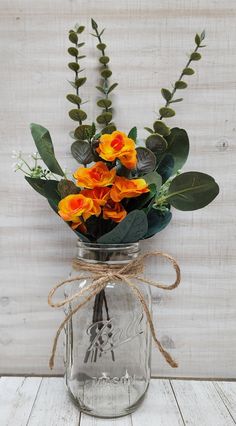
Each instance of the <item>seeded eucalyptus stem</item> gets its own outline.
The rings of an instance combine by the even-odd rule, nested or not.
[[[176,82],[172,91],[171,94],[170,98],[167,100],[166,101],[165,108],[168,108],[169,106],[172,102],[173,98],[175,94],[178,89],[179,82],[182,82],[182,80],[185,74],[184,70],[188,69],[191,63],[194,59],[192,59],[193,56],[191,55],[187,63],[181,73],[179,78]],[[197,52],[200,47],[201,46],[197,45],[194,50],[193,53],[194,54]],[[164,115],[160,115],[159,120],[162,120],[163,116]],[[181,98],[176,101],[182,101],[182,98]],[[186,85],[185,87],[187,87]],[[182,88],[184,88],[183,86]]]
[[[74,72],[75,76],[74,81],[68,81],[75,90],[76,94],[68,94],[67,97],[68,101],[76,105],[76,110],[75,108],[69,111],[69,115],[72,120],[78,121],[81,126],[84,120],[86,120],[87,116],[86,112],[81,109],[82,100],[80,96],[79,97],[80,88],[86,81],[86,77],[79,78],[79,73],[85,70],[80,70],[79,60],[84,58],[86,55],[79,55],[79,49],[85,44],[84,42],[80,43],[78,41],[78,35],[84,31],[85,27],[77,25],[74,30],[69,30],[69,39],[72,44],[73,42],[73,47],[68,47],[68,53],[74,58],[74,62],[70,62],[68,65],[70,69]]]
[[[97,118],[98,124],[105,125],[102,131],[109,133],[116,129],[114,123],[111,123],[112,117],[112,108],[111,110],[112,103],[111,98],[110,100],[109,95],[113,89],[117,86],[117,83],[112,84],[109,88],[109,79],[113,73],[109,68],[108,63],[110,62],[110,58],[105,54],[106,44],[103,42],[101,37],[105,30],[99,31],[97,23],[91,18],[91,24],[93,29],[95,33],[91,34],[98,40],[97,48],[101,53],[99,60],[100,64],[102,67],[100,71],[101,76],[103,80],[102,86],[95,87],[105,96],[103,98],[98,100],[97,105],[103,109],[101,114]]]

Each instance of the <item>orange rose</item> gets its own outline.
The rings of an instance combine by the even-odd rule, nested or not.
[[[71,221],[78,226],[82,224],[84,219],[85,222],[90,216],[94,215],[98,216],[101,212],[100,206],[94,203],[92,199],[88,198],[81,194],[72,194],[67,196],[60,201],[58,205],[58,212],[61,217],[66,221]]]
[[[93,189],[85,189],[80,192],[80,194],[82,194],[87,197],[90,198],[96,203],[100,206],[104,206],[109,198],[110,190],[110,188],[108,187],[96,187]]]
[[[147,184],[145,180],[141,178],[139,179],[129,179],[122,177],[117,176],[115,180],[114,184],[111,189],[110,196],[114,202],[119,202],[124,198],[129,198],[136,197],[144,193],[150,192]]]
[[[122,164],[128,169],[132,169],[136,166],[137,162],[137,158],[134,141],[130,138],[124,133],[119,131],[115,131],[111,134],[105,134],[100,137],[100,142],[97,151],[100,157],[107,161],[113,162],[114,160],[119,159]]]
[[[115,222],[117,222],[117,223],[121,221],[126,217],[127,213],[121,203],[115,202],[111,200],[109,200],[105,207],[103,209],[103,218],[106,219],[111,219]]]
[[[90,168],[81,167],[74,173],[74,177],[77,181],[77,186],[88,188],[103,187],[111,185],[113,182],[116,174],[116,170],[114,168],[110,170],[108,168],[103,162],[98,162]]]

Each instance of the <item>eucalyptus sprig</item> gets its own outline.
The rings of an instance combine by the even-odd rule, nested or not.
[[[80,55],[79,50],[86,43],[78,41],[78,35],[84,31],[85,27],[83,26],[76,25],[74,30],[70,30],[68,38],[73,45],[68,48],[68,52],[74,59],[74,61],[68,63],[68,67],[74,72],[74,80],[69,82],[75,90],[76,94],[67,94],[67,100],[72,103],[76,105],[77,108],[74,108],[69,111],[69,115],[72,120],[78,121],[81,126],[82,122],[86,120],[87,116],[86,112],[81,109],[82,101],[81,96],[79,92],[81,86],[85,84],[86,80],[86,77],[79,77],[79,74],[84,71],[84,69],[80,69],[80,65],[79,61],[87,56],[83,55]]]
[[[196,33],[195,40],[196,45],[194,51],[190,54],[189,59],[187,63],[181,72],[179,79],[175,83],[171,92],[168,88],[161,88],[161,93],[166,102],[164,106],[159,109],[159,113],[160,115],[158,120],[153,123],[153,129],[146,127],[145,128],[149,133],[153,133],[158,136],[154,138],[157,141],[158,139],[159,144],[163,146],[163,137],[170,135],[170,129],[166,124],[161,121],[164,118],[169,118],[175,116],[175,110],[169,106],[174,103],[181,102],[184,98],[174,98],[175,94],[177,90],[183,90],[187,88],[188,84],[183,80],[184,76],[189,76],[195,73],[194,69],[190,66],[192,62],[197,61],[201,59],[201,54],[197,51],[201,48],[205,47],[205,45],[202,45],[202,42],[205,38],[205,30],[200,35]]]
[[[95,32],[93,36],[97,38],[98,42],[97,46],[96,46],[100,53],[99,61],[101,66],[100,72],[102,80],[102,85],[95,87],[105,96],[97,101],[97,105],[102,109],[102,114],[98,115],[96,119],[98,124],[103,125],[102,133],[110,133],[116,129],[115,124],[111,122],[112,118],[112,102],[110,98],[109,99],[109,94],[114,90],[118,83],[114,83],[109,86],[109,78],[111,77],[112,73],[109,67],[110,58],[105,54],[106,44],[103,42],[101,37],[105,30],[104,28],[100,33],[98,27],[98,26],[94,19],[91,19],[91,23],[92,27]]]

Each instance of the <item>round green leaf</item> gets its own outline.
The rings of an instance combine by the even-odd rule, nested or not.
[[[101,134],[110,134],[116,130],[116,126],[112,123],[110,123],[110,124],[106,126],[101,130]]]
[[[86,77],[83,77],[76,79],[75,83],[76,87],[80,87],[86,82],[87,78]]]
[[[98,43],[100,44],[97,44],[97,48],[102,51],[104,51],[106,47],[106,44],[102,43]]]
[[[151,237],[157,233],[163,230],[170,222],[172,217],[172,213],[168,210],[167,211],[163,213],[156,209],[152,208],[148,214],[147,216],[148,222],[148,229],[147,233],[144,238],[146,239]]]
[[[83,140],[87,139],[89,134],[91,133],[92,127],[93,126],[87,125],[81,125],[75,129],[74,133],[76,138],[82,140]]]
[[[89,143],[88,143],[83,140],[76,140],[71,146],[71,152],[73,156],[80,164],[84,164],[85,165],[91,163],[93,160],[93,156],[91,148]]]
[[[74,62],[70,62],[69,64],[68,62],[68,67],[72,70],[76,72],[79,70],[80,66],[78,63]]]
[[[170,133],[170,129],[162,120],[158,120],[154,122],[153,126],[155,133],[157,133],[163,136],[168,136]]]
[[[102,108],[108,108],[112,105],[112,101],[108,99],[101,99],[97,101],[97,105]]]
[[[108,112],[105,112],[103,113],[97,117],[97,122],[100,124],[106,124],[110,122],[112,118],[112,113]]]
[[[137,166],[136,166],[138,174],[143,173],[148,173],[154,170],[155,170],[156,164],[156,158],[153,152],[146,148],[142,147],[138,147],[136,150],[137,154]]]
[[[77,105],[81,103],[82,101],[80,97],[76,95],[72,94],[68,94],[66,97],[68,101],[74,104],[78,104]]]
[[[74,47],[69,47],[68,49],[68,53],[72,56],[77,57],[78,55],[78,49]]]
[[[196,34],[195,38],[195,42],[197,45],[198,47],[201,43],[201,39],[199,35],[200,34]]]
[[[159,112],[162,117],[167,118],[173,117],[175,115],[175,111],[171,108],[165,107],[161,107],[163,108],[160,108]]]
[[[142,178],[146,181],[148,185],[155,184],[156,188],[156,192],[159,192],[160,189],[162,184],[162,177],[155,171],[148,173],[142,176]]]
[[[69,115],[72,120],[77,121],[84,121],[87,117],[87,113],[80,109],[73,109],[69,111]]]
[[[82,33],[84,31],[85,27],[83,26],[76,26],[76,32],[78,33]]]
[[[186,68],[182,71],[183,75],[191,75],[195,73],[193,72],[195,72],[192,68],[188,67]]]
[[[172,95],[170,91],[168,89],[162,88],[161,91],[161,93],[164,99],[167,101],[171,100]]]
[[[103,69],[101,72],[101,76],[106,79],[110,77],[112,75],[112,71],[108,69]]]
[[[161,154],[166,151],[167,147],[167,143],[165,139],[161,135],[157,133],[152,133],[146,140],[146,147],[156,154]]]
[[[174,160],[174,165],[172,168],[172,174],[175,174],[178,170],[182,168],[186,161],[188,157],[189,151],[189,139],[187,133],[184,129],[176,128],[172,128],[171,131],[170,135],[166,137],[166,138],[168,145],[165,155],[171,155],[171,156]]]
[[[175,88],[178,89],[183,89],[187,88],[187,83],[183,81],[176,81],[175,84]]]
[[[167,195],[167,199],[170,204],[177,209],[184,211],[190,211],[199,209],[204,207],[210,203],[217,196],[219,192],[219,187],[215,181],[214,178],[206,174],[198,172],[188,172],[179,175],[174,178],[171,183]]]
[[[192,61],[196,61],[201,59],[201,54],[197,52],[193,52],[190,57],[190,58]]]
[[[74,32],[70,32],[69,35],[69,39],[72,43],[77,44],[78,40],[78,38],[77,34],[73,31]]]
[[[104,65],[106,65],[110,60],[108,56],[103,56],[99,58],[100,63]]]

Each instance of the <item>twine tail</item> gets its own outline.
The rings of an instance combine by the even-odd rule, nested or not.
[[[179,366],[176,362],[171,356],[163,347],[160,342],[157,338],[156,334],[150,311],[147,305],[143,295],[136,285],[128,279],[124,277],[123,278],[126,282],[131,288],[134,294],[136,295],[140,302],[146,315],[147,320],[150,327],[151,332],[153,339],[157,346],[160,352],[165,359],[168,364],[173,368],[177,368]]]

